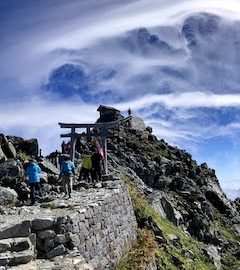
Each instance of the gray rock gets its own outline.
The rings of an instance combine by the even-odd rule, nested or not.
[[[0,240],[0,253],[3,253],[10,250],[11,248],[11,241],[10,243],[9,239],[3,239],[5,240]]]
[[[166,215],[167,219],[174,223],[177,227],[178,226],[180,225],[182,220],[183,220],[181,213],[175,209],[171,203],[164,197],[161,200],[162,207]]]
[[[17,202],[17,198],[18,196],[15,190],[9,188],[1,187],[0,188],[0,205],[13,205]]]
[[[6,225],[6,227],[1,228],[0,233],[0,239],[14,238],[19,237],[27,237],[31,234],[30,233],[31,222],[26,220],[21,223],[14,225],[15,226],[10,225]]]
[[[1,147],[1,144],[0,147],[0,163],[3,162],[4,162],[8,159],[7,158],[3,151]]]
[[[52,238],[46,238],[44,243],[44,247],[45,251],[48,251],[54,248],[55,244],[54,239]]]
[[[7,137],[3,134],[1,132],[0,137],[0,145],[7,143],[8,141]]]
[[[17,252],[25,250],[32,249],[33,246],[29,238],[27,237],[23,237],[19,238],[15,238],[7,239],[11,241],[11,251],[13,252]]]
[[[15,252],[11,252],[2,253],[0,256],[0,265],[3,266],[16,266],[21,264],[25,264],[29,262],[34,259],[34,251],[30,250],[23,250],[25,251]]]
[[[0,135],[0,143],[2,150],[7,158],[16,158],[16,150],[12,142],[8,140],[8,139],[5,135],[1,134]]]
[[[97,183],[93,186],[96,188],[102,188],[102,183]]]
[[[39,231],[51,228],[54,224],[54,220],[53,218],[49,218],[45,217],[47,218],[42,218],[36,219],[32,221],[32,229],[35,231]]]
[[[234,224],[233,227],[239,236],[240,236],[240,224]]]
[[[5,253],[1,253],[0,256],[0,266],[7,266],[13,258],[12,254],[9,253],[11,252],[7,252]]]
[[[55,242],[61,244],[65,244],[66,242],[66,236],[63,234],[60,234],[56,235],[56,237],[54,239]]]
[[[19,145],[19,150],[20,150],[31,156],[38,156],[39,148],[37,139],[30,139],[28,140],[23,140]]]
[[[40,179],[41,183],[48,183],[48,174],[46,172],[42,172],[40,176]]]
[[[52,185],[57,185],[59,182],[59,176],[57,175],[48,175],[48,183]]]
[[[9,159],[3,163],[0,164],[0,179],[5,177],[12,178],[22,177],[24,174],[23,166],[22,165],[18,160],[13,159]]]
[[[130,127],[133,129],[143,131],[146,129],[146,126],[142,118],[136,117],[134,117],[132,116],[129,121],[130,121]]]
[[[39,165],[40,167],[43,171],[44,172],[51,174],[57,175],[61,174],[60,173],[58,169],[55,165],[45,158],[43,158],[42,161],[39,162]]]
[[[39,231],[37,235],[40,239],[53,238],[57,235],[56,234],[54,231],[50,230],[46,230],[44,231]]]
[[[23,250],[25,251],[17,252],[12,253],[13,257],[12,258],[10,261],[9,265],[14,266],[22,264],[25,264],[29,262],[34,259],[35,255],[34,256],[34,251],[30,250]]]
[[[221,269],[221,258],[216,247],[212,245],[210,246],[209,246],[205,249],[204,250],[206,254],[210,259],[214,265],[217,269]]]
[[[64,244],[63,246],[62,244],[58,246],[52,250],[47,254],[47,258],[49,259],[53,258],[57,256],[59,256],[66,253],[66,247],[65,249]]]
[[[154,181],[154,188],[161,189],[159,190],[163,189],[170,184],[173,180],[172,178],[164,176],[160,176],[157,180],[158,181]]]
[[[13,142],[8,142],[8,143],[3,145],[2,147],[4,152],[8,159],[9,158],[16,158],[16,150],[13,144],[11,143]]]

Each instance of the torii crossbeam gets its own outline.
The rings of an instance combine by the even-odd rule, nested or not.
[[[63,128],[67,128],[71,129],[71,132],[66,134],[61,134],[60,137],[63,138],[69,137],[71,140],[71,148],[70,157],[73,162],[74,162],[75,157],[76,139],[82,136],[82,134],[76,133],[76,129],[82,128],[86,129],[86,135],[90,137],[90,134],[91,128],[98,129],[100,129],[100,135],[104,148],[104,168],[106,176],[108,174],[107,153],[107,137],[108,129],[116,126],[120,124],[121,120],[117,121],[108,122],[94,123],[84,123],[80,124],[74,123],[59,123],[60,127]]]

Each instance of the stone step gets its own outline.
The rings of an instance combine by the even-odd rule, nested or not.
[[[32,250],[23,250],[25,251],[15,252],[10,252],[10,251],[3,253],[0,254],[0,266],[16,266],[22,264],[26,264],[33,260],[35,257],[34,251]]]
[[[10,252],[17,252],[26,250],[31,249],[33,249],[33,246],[29,238],[27,237],[20,237],[18,238],[14,238],[4,239],[0,240],[0,255],[1,257],[1,253]]]
[[[0,239],[4,239],[20,237],[26,237],[30,235],[31,229],[30,231],[31,223],[29,220],[26,220],[22,222],[17,224],[11,224],[11,222],[3,225],[0,229]]]

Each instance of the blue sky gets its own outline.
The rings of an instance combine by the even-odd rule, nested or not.
[[[9,134],[38,138],[44,154],[58,148],[60,143],[58,122],[93,122],[98,116],[96,109],[100,103],[117,107],[125,113],[130,105],[134,114],[144,118],[147,124],[152,126],[156,135],[170,143],[186,150],[200,163],[205,161],[215,170],[224,188],[240,188],[239,172],[240,164],[239,130],[240,124],[240,14],[240,3],[236,0],[221,1],[189,0],[184,1],[174,0],[100,0],[52,0],[36,1],[0,0],[0,84],[1,88],[0,109],[0,131]]]

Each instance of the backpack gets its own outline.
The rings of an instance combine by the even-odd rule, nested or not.
[[[62,164],[61,172],[65,175],[71,175],[72,173],[72,166],[71,162],[67,162],[65,160]]]

